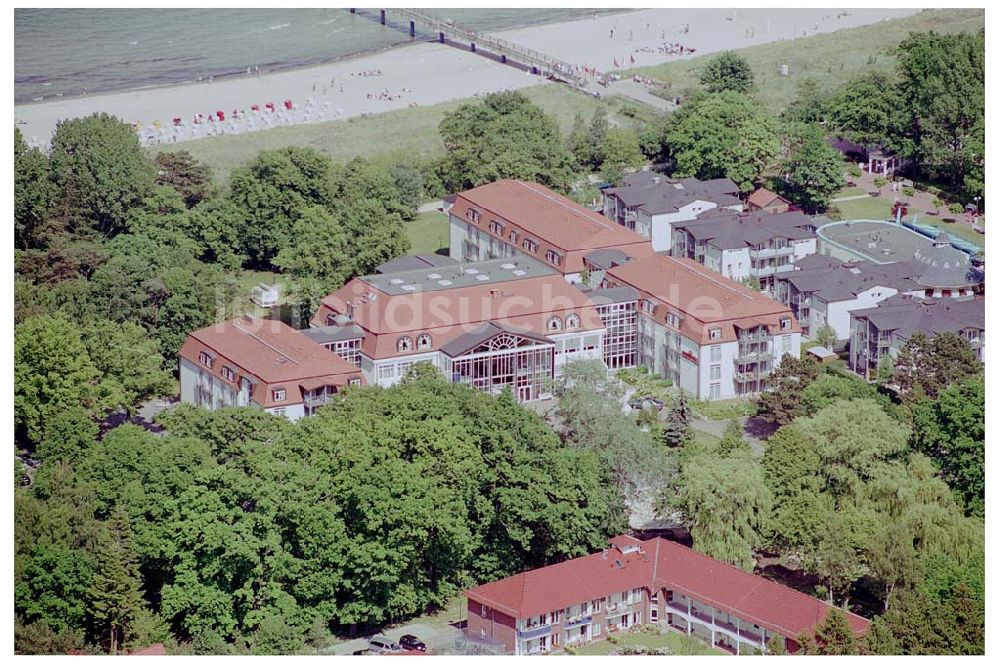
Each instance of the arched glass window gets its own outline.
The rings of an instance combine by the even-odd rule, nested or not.
[[[413,342],[411,338],[407,336],[403,336],[398,339],[397,344],[397,350],[400,352],[405,352],[413,350]]]
[[[562,320],[557,316],[552,316],[548,321],[547,330],[551,332],[558,331],[562,330]]]
[[[571,330],[578,329],[580,325],[580,319],[578,315],[574,313],[570,313],[566,318],[566,326],[567,330]]]
[[[417,338],[417,349],[420,350],[430,349],[432,345],[432,340],[430,334],[420,334]]]

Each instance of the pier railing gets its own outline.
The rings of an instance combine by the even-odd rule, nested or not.
[[[453,41],[468,43],[476,49],[482,49],[524,65],[538,69],[540,73],[579,86],[586,86],[587,79],[578,73],[575,65],[526,47],[492,35],[464,28],[451,21],[446,21],[413,9],[393,8],[384,12],[391,11],[426,29]]]

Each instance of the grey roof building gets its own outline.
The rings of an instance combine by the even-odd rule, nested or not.
[[[624,226],[650,239],[656,251],[669,250],[671,241],[670,232],[671,224],[680,220],[689,220],[708,210],[727,209],[738,211],[743,209],[739,188],[729,178],[724,178],[702,181],[695,178],[671,178],[653,171],[641,171],[625,177],[622,186],[603,190],[603,214]]]
[[[856,311],[851,314],[851,330],[849,368],[869,379],[873,377],[881,361],[888,356],[895,357],[906,341],[918,331],[932,337],[942,332],[954,332],[967,341],[980,359],[984,360],[985,302],[983,298],[949,299],[926,299],[910,296],[895,296],[881,303],[876,307]]]

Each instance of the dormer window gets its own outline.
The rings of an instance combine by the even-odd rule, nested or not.
[[[712,340],[716,340],[721,339],[721,329],[717,328],[709,329],[709,338]]]
[[[417,337],[416,341],[417,343],[417,350],[423,350],[430,349],[432,345],[432,340],[430,334],[422,334]]]
[[[782,318],[780,321],[780,326],[781,330],[791,330],[791,319],[787,318]]]
[[[515,230],[511,230],[509,237],[510,241],[512,244],[516,244],[518,239],[518,232]]]
[[[557,252],[553,250],[548,250],[546,253],[546,259],[554,265],[559,266],[561,262],[561,255]]]
[[[474,223],[478,223],[480,218],[479,210],[472,208],[467,209],[467,219],[471,220]]]
[[[534,240],[526,238],[522,243],[522,247],[525,251],[533,253],[537,252],[538,248],[538,244]]]
[[[199,353],[199,361],[206,367],[210,369],[213,367],[213,357],[207,352],[203,351]]]
[[[668,312],[666,316],[666,323],[670,326],[676,328],[680,328],[680,317],[676,313],[672,313]]]
[[[490,231],[494,234],[498,236],[502,237],[504,232],[504,225],[500,221],[493,219],[490,223]]]
[[[222,370],[222,374],[225,379],[231,382],[235,383],[236,379],[236,375],[233,369],[227,366],[223,366]]]
[[[548,320],[547,327],[548,332],[557,332],[562,330],[562,326],[563,322],[558,316],[553,316]]]
[[[580,316],[574,313],[572,313],[566,316],[566,330],[574,330],[579,328],[580,324]]]
[[[642,308],[645,313],[652,315],[655,311],[656,306],[651,300],[647,299],[642,299]]]
[[[272,401],[277,402],[282,402],[286,400],[286,390],[282,388],[277,388],[272,390]]]
[[[402,352],[407,352],[412,351],[413,347],[413,340],[408,336],[401,336],[397,341],[397,351]]]

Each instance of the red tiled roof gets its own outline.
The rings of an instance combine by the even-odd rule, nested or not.
[[[360,377],[359,369],[298,331],[280,321],[246,317],[219,323],[190,333],[180,351],[180,356],[236,388],[240,375],[250,376],[255,384],[253,400],[264,407],[280,406],[302,402],[301,388],[309,389],[324,385],[346,386],[350,377]],[[203,367],[199,358],[202,350],[218,355],[211,369]],[[286,391],[286,400],[274,403],[269,387],[280,387]],[[229,381],[221,372],[225,364],[236,372],[236,381]]]
[[[751,323],[762,324],[777,331],[782,318],[791,319],[791,327],[783,332],[790,333],[802,331],[792,314],[790,308],[715,272],[690,259],[656,255],[614,267],[608,270],[606,277],[610,283],[628,285],[640,291],[643,297],[665,304],[684,316],[680,331],[689,338],[704,344],[736,340],[735,326],[748,327]],[[654,315],[659,323],[665,320],[667,308],[659,307]],[[709,337],[709,328],[722,328],[721,338],[714,340]]]
[[[495,321],[539,335],[548,335],[547,323],[551,316],[565,317],[572,312],[580,317],[579,332],[600,330],[604,327],[595,305],[584,293],[557,274],[491,284],[481,284],[444,290],[424,291],[393,295],[382,292],[357,277],[324,298],[312,321],[317,326],[325,325],[327,315],[346,313],[348,302],[355,304],[353,321],[366,332],[362,349],[368,357],[380,359],[404,355],[397,348],[397,341],[403,334],[413,338],[420,333],[428,333],[431,337],[430,347],[423,350],[414,349],[409,353],[416,354],[434,351],[484,322]],[[378,291],[374,300],[364,297]]]
[[[759,188],[748,197],[747,202],[758,208],[763,208],[772,204],[775,200],[779,200],[783,204],[790,204],[788,200],[773,192],[765,188]]]
[[[167,655],[165,647],[162,643],[157,643],[138,649],[127,654],[130,656],[163,656]]]
[[[613,221],[539,184],[513,180],[500,180],[459,193],[449,214],[469,222],[466,214],[470,207],[480,210],[478,227],[482,233],[493,235],[488,224],[494,219],[504,224],[508,233],[511,226],[519,228],[521,233],[518,243],[527,235],[540,244],[536,257],[541,260],[549,248],[557,250],[566,256],[559,267],[562,272],[577,272],[583,269],[583,255],[595,249],[617,248],[634,257],[645,257],[653,253],[650,241],[642,236],[625,228]]]
[[[831,606],[820,600],[697,552],[682,545],[659,538],[640,542],[619,536],[612,541],[617,544],[627,546],[634,542],[642,545],[638,552],[623,553],[618,547],[527,572],[467,590],[465,596],[517,618],[526,618],[627,590],[642,587],[650,590],[668,588],[792,639],[823,621]],[[849,623],[856,633],[863,634],[870,622],[856,614],[845,612]]]

